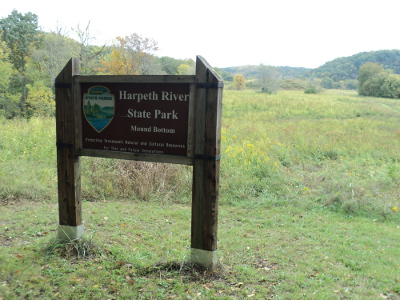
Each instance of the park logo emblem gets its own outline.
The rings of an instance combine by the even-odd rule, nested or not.
[[[113,118],[115,110],[115,98],[113,94],[110,94],[110,90],[103,86],[93,86],[88,89],[88,93],[83,94],[83,111],[86,119],[91,126],[99,133],[107,127],[111,122]]]

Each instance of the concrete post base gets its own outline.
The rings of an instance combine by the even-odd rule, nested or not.
[[[84,227],[82,223],[81,225],[75,226],[59,225],[58,230],[58,238],[61,240],[66,241],[70,241],[81,238],[82,237],[84,232]]]
[[[199,264],[206,268],[214,268],[218,261],[217,258],[217,250],[211,251],[204,250],[200,249],[191,248],[191,261],[194,263]]]

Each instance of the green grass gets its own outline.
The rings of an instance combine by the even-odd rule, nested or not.
[[[379,299],[381,294],[398,300],[400,291],[399,223],[358,217],[345,217],[325,209],[306,211],[294,208],[248,209],[222,205],[220,209],[219,240],[218,254],[221,264],[220,268],[212,272],[193,267],[188,262],[190,242],[190,205],[171,204],[166,207],[142,202],[119,202],[84,202],[84,210],[86,239],[80,249],[86,245],[86,255],[81,252],[78,260],[73,254],[74,245],[67,250],[56,241],[57,206],[53,204],[20,203],[2,208],[0,269],[1,279],[0,294],[6,299],[38,299],[76,299],[76,294],[81,299],[163,299],[174,296],[178,299],[204,298],[209,299],[245,299],[249,297],[256,299]]]
[[[327,91],[317,95],[296,91],[284,91],[271,95],[246,91],[224,91],[218,244],[219,267],[211,271],[190,264],[191,168],[184,166],[133,162],[83,157],[82,164],[83,217],[85,222],[85,236],[84,240],[60,243],[56,238],[58,220],[55,145],[55,125],[53,119],[9,120],[0,119],[1,132],[0,139],[0,299],[298,299],[400,299],[400,259],[398,253],[400,246],[400,200],[398,188],[400,181],[400,100],[360,97],[355,92]]]
[[[222,195],[232,204],[247,205],[267,200],[274,202],[278,201],[286,205],[301,205],[308,209],[320,205],[328,206],[335,210],[353,214],[393,216],[393,209],[400,204],[398,187],[400,176],[400,130],[399,126],[400,112],[400,101],[376,98],[359,97],[353,92],[336,91],[315,95],[308,95],[299,92],[283,91],[275,95],[268,95],[251,91],[226,91],[224,100],[223,141],[224,165],[222,169],[223,178],[228,177],[222,183]]]

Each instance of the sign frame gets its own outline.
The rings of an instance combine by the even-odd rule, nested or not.
[[[196,75],[141,75],[79,75],[79,62],[78,58],[72,58],[60,73],[55,80],[56,102],[56,131],[59,219],[58,235],[59,239],[68,241],[81,238],[84,232],[82,216],[80,157],[87,156],[153,162],[184,164],[193,166],[192,202],[191,237],[191,260],[207,268],[214,268],[217,264],[218,195],[219,187],[222,95],[223,81],[202,56],[196,56]],[[82,124],[83,106],[81,83],[105,84],[109,83],[168,84],[189,84],[189,96],[187,142],[187,150],[186,155],[174,155],[137,153],[83,148]]]
[[[189,75],[182,76],[176,75],[102,75],[86,76],[78,75],[74,77],[74,81],[77,85],[74,98],[79,101],[75,104],[79,107],[82,107],[81,92],[81,83],[105,84],[105,86],[110,83],[120,83],[167,84],[171,83],[176,84],[186,84],[190,85],[189,98],[188,126],[187,149],[187,156],[156,154],[134,153],[106,150],[100,150],[86,149],[82,147],[82,133],[77,132],[75,144],[77,149],[77,154],[81,156],[86,156],[121,159],[141,161],[154,162],[174,163],[179,164],[193,165],[194,152],[194,145],[193,141],[194,137],[194,117],[195,95],[195,75]],[[83,119],[79,113],[76,115],[77,121],[77,126],[81,128]]]

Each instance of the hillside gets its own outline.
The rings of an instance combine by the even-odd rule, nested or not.
[[[258,65],[248,65],[244,66],[238,66],[234,67],[220,68],[220,69],[225,81],[228,75],[242,74],[246,78],[257,78],[259,75]],[[299,77],[307,71],[311,70],[311,69],[299,67],[279,66],[277,70],[283,79],[291,79]]]
[[[362,52],[349,57],[343,57],[332,60],[317,68],[306,72],[301,76],[320,78],[328,77],[337,82],[341,80],[353,79],[357,79],[359,68],[367,62],[379,63],[384,69],[392,69],[396,74],[400,74],[400,50],[379,50],[381,51]]]
[[[283,79],[302,78],[318,78],[322,79],[327,77],[336,82],[347,80],[352,80],[357,79],[359,69],[365,62],[372,62],[380,64],[385,69],[392,69],[396,74],[400,74],[400,50],[381,50],[379,51],[363,52],[347,57],[340,57],[328,62],[317,68],[313,69],[293,67],[276,67]],[[260,66],[248,65],[244,66],[222,68],[220,69],[224,78],[229,76],[227,75],[241,74],[246,78],[257,78],[259,74],[258,67]]]

